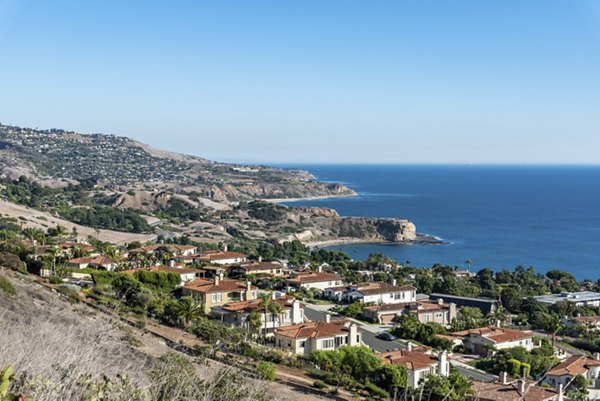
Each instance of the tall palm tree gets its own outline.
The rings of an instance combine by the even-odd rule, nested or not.
[[[184,328],[187,329],[190,324],[202,317],[204,313],[203,308],[201,303],[197,302],[191,297],[184,297],[179,300],[175,309],[175,312],[178,320],[183,323]]]

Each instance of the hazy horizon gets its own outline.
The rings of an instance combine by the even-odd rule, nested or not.
[[[27,1],[0,0],[0,45],[5,59],[0,73],[0,121],[6,124],[128,136],[157,148],[191,154],[217,161],[272,164],[297,163],[548,165],[600,165],[600,3],[583,0],[571,2],[548,0],[489,2],[474,1],[421,3],[389,1],[364,3],[343,1],[288,3],[270,1],[184,2],[173,4],[152,1],[141,3],[110,1],[92,4],[66,0],[51,3]]]

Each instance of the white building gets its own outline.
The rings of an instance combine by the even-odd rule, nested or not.
[[[343,299],[348,302],[353,302],[358,301],[363,303],[386,304],[392,304],[416,302],[416,288],[410,285],[398,286],[380,282],[371,282],[367,283],[363,283],[352,286],[349,287],[348,291],[343,294]]]
[[[493,349],[497,350],[518,347],[522,347],[530,352],[534,347],[532,331],[523,331],[515,330],[494,326],[480,328],[467,330],[466,331],[453,333],[453,336],[461,336],[463,339],[463,344],[466,352],[483,355],[487,355]]]
[[[450,369],[446,351],[442,351],[436,355],[430,353],[432,351],[413,351],[410,342],[407,350],[399,350],[383,353],[379,356],[384,364],[388,364],[401,365],[406,367],[408,372],[408,388],[417,388],[424,379],[429,375],[437,375],[446,377],[449,375]]]
[[[552,294],[533,297],[538,301],[545,304],[553,304],[560,301],[567,301],[574,304],[576,306],[600,306],[600,293],[588,291],[583,291],[579,292],[563,292],[559,294]]]
[[[557,387],[561,384],[565,389],[577,375],[583,376],[589,383],[590,387],[598,387],[600,384],[600,354],[597,353],[591,358],[581,355],[573,355],[547,372],[543,380],[544,383]]]
[[[289,276],[283,280],[288,286],[304,288],[305,289],[315,289],[324,290],[329,287],[341,286],[343,283],[342,277],[334,273],[306,271],[304,272],[298,272]]]
[[[327,314],[327,320],[307,323],[278,328],[275,331],[275,341],[276,347],[295,354],[309,357],[315,350],[334,350],[343,346],[356,346],[361,345],[362,339],[361,335],[356,324],[343,320],[330,321]]]

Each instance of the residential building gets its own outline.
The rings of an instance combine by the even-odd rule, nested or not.
[[[534,347],[532,331],[523,331],[494,326],[485,327],[467,330],[460,332],[452,333],[453,336],[463,338],[463,344],[466,352],[475,354],[486,355],[495,350],[518,347],[522,347],[530,352]]]
[[[204,305],[204,313],[210,314],[212,307],[224,305],[230,302],[251,300],[257,298],[257,288],[252,286],[250,282],[245,282],[236,280],[224,279],[220,276],[216,276],[213,281],[201,279],[186,283],[182,288],[183,295],[189,295]]]
[[[225,251],[210,251],[204,253],[199,259],[200,261],[207,262],[214,264],[223,265],[227,265],[239,263],[243,263],[247,261],[247,255],[242,253]]]
[[[582,324],[588,327],[589,328],[596,329],[600,328],[600,316],[579,316],[572,319],[574,322]]]
[[[361,345],[362,340],[360,331],[358,329],[357,325],[345,320],[339,320],[331,321],[328,314],[326,321],[318,321],[277,328],[275,331],[275,341],[276,347],[295,354],[309,357],[315,350],[333,350],[343,346],[356,346]]]
[[[138,269],[128,270],[127,273],[133,273],[137,271],[158,271],[171,273],[179,275],[180,279],[180,286],[182,286],[189,282],[193,281],[199,278],[204,278],[205,274],[204,270],[200,269],[181,267],[174,267],[161,265]]]
[[[304,310],[299,301],[292,297],[288,296],[282,296],[269,301],[281,305],[282,313],[278,315],[274,315],[269,312],[264,310],[261,305],[263,301],[261,299],[257,299],[235,302],[231,302],[221,306],[213,307],[211,312],[211,316],[230,326],[244,329],[249,331],[253,328],[250,321],[252,312],[256,312],[260,314],[260,332],[265,335],[273,335],[276,328],[304,323]]]
[[[559,294],[552,294],[533,297],[538,301],[545,304],[553,304],[562,301],[567,301],[577,306],[600,306],[600,293],[596,292],[586,291],[582,291],[578,292],[563,292]]]
[[[187,256],[192,255],[197,253],[197,247],[193,245],[165,244],[153,244],[138,248],[129,251],[129,254],[134,255],[142,253],[143,254],[166,255],[173,257],[180,256]]]
[[[448,376],[450,369],[446,350],[434,355],[428,350],[413,350],[410,342],[407,349],[397,350],[380,354],[380,358],[384,364],[402,365],[407,368],[408,374],[407,383],[409,388],[417,388],[424,379],[429,375]]]
[[[581,355],[574,355],[568,358],[548,371],[544,377],[543,382],[554,387],[561,385],[566,388],[574,378],[578,375],[585,377],[591,387],[600,388],[600,354],[595,353],[592,358]]]
[[[473,381],[473,394],[469,397],[469,401],[564,401],[563,387],[558,388],[538,386],[535,382],[527,380],[517,380],[509,381],[505,372],[501,372],[500,379],[491,382]]]
[[[498,301],[490,299],[478,298],[465,297],[453,295],[445,294],[434,293],[429,295],[429,300],[436,301],[442,299],[444,303],[454,303],[457,307],[461,308],[466,306],[480,308],[484,315],[492,314],[500,305]]]
[[[445,304],[440,298],[437,302],[425,301],[419,301],[406,304],[387,304],[368,306],[363,309],[363,317],[380,324],[386,324],[392,322],[397,316],[413,314],[422,323],[434,322],[447,327],[457,315],[457,309],[455,304]]]
[[[252,263],[246,263],[234,265],[229,267],[229,277],[241,277],[250,275],[269,276],[279,276],[283,275],[284,271],[284,267],[280,263],[272,262],[256,262]]]
[[[369,282],[349,286],[349,288],[343,295],[344,300],[351,303],[358,301],[362,303],[387,304],[408,303],[416,301],[416,288],[409,285],[398,286],[394,284],[389,284],[382,282]]]
[[[315,289],[324,290],[329,287],[340,286],[344,283],[342,277],[334,273],[306,271],[301,271],[299,272],[293,273],[284,279],[283,282],[289,286],[307,289]]]
[[[118,266],[116,261],[111,258],[107,256],[97,256],[95,257],[89,257],[77,258],[69,259],[66,263],[66,267],[72,267],[80,269],[89,268],[101,269],[104,270],[111,271],[115,270]]]

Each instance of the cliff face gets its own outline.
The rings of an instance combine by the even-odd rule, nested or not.
[[[402,242],[415,241],[417,238],[416,226],[410,221],[402,219],[377,219],[375,222],[376,229],[378,234],[384,241],[395,242]]]

